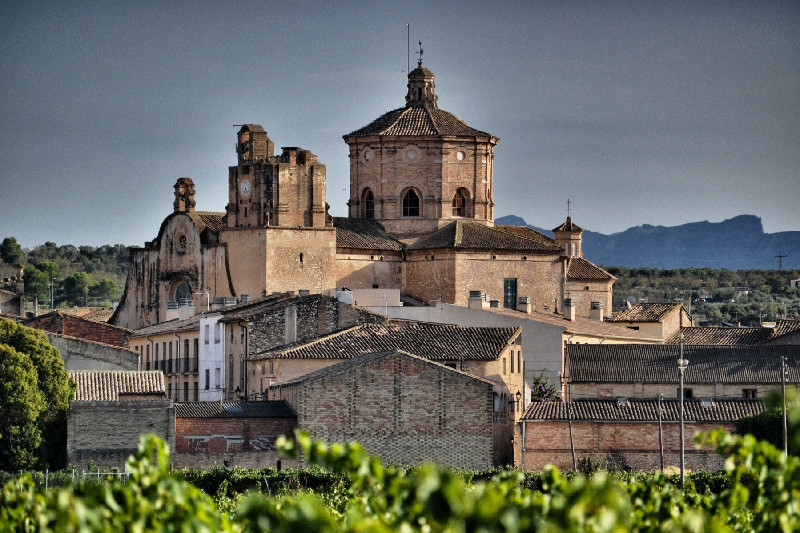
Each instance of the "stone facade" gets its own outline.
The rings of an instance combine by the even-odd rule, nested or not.
[[[22,321],[24,325],[44,331],[114,346],[128,348],[131,331],[125,328],[115,326],[106,322],[99,322],[57,311],[54,311]]]
[[[410,465],[428,461],[459,468],[484,469],[494,465],[492,383],[403,352],[390,352],[363,356],[269,389],[269,399],[285,399],[297,413],[297,426],[309,430],[312,436],[328,441],[347,442],[355,440],[387,462]]]
[[[136,452],[141,434],[154,433],[174,448],[174,415],[172,402],[168,400],[127,400],[123,401],[94,401],[72,402],[69,409],[67,444],[68,463],[80,469],[86,469],[90,462],[101,468],[110,468],[114,467],[124,470],[125,462],[128,456]]]
[[[566,298],[574,297],[579,314],[588,317],[590,304],[596,300],[610,307],[613,276],[582,259],[579,231],[567,230],[569,246],[527,228],[494,225],[493,177],[493,150],[498,138],[473,128],[454,115],[438,108],[433,73],[421,65],[409,75],[406,105],[343,137],[350,148],[350,195],[348,219],[329,218],[325,198],[325,168],[310,151],[290,146],[279,155],[274,154],[274,144],[260,125],[245,123],[237,134],[237,165],[228,169],[229,198],[224,212],[196,211],[193,180],[181,177],[174,186],[174,212],[163,223],[156,239],[140,249],[132,249],[126,291],[111,322],[135,329],[166,320],[169,302],[190,302],[196,310],[214,299],[245,300],[288,291],[319,293],[335,287],[399,289],[405,295],[424,302],[436,300],[466,305],[471,290],[489,292],[513,310],[517,308],[516,296],[525,297],[536,311],[559,310]],[[571,259],[592,266],[572,277]]]

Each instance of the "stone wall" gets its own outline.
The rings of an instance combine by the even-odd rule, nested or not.
[[[139,354],[133,351],[115,346],[64,336],[48,332],[47,334],[49,342],[58,349],[64,362],[67,370],[140,370]]]
[[[658,422],[598,421],[577,420],[572,422],[576,459],[589,458],[596,462],[604,462],[613,466],[641,471],[654,471],[660,469],[659,435]],[[548,464],[553,464],[564,470],[573,468],[568,421],[526,421],[523,441],[520,423],[517,428],[516,441],[516,462],[522,469],[538,471]],[[685,465],[688,470],[717,470],[723,467],[724,459],[711,449],[695,447],[693,435],[721,427],[729,431],[733,431],[733,425],[707,422],[686,422],[684,428]],[[679,423],[670,421],[662,423],[665,467],[678,468],[680,463],[680,453]]]
[[[26,321],[24,325],[49,332],[125,348],[129,347],[129,341],[130,331],[107,323],[93,321],[59,312],[52,312]]]
[[[67,445],[68,462],[79,469],[85,469],[92,463],[101,468],[110,468],[114,467],[124,470],[125,462],[128,456],[136,452],[141,434],[154,433],[174,448],[174,410],[172,402],[167,400],[132,400],[128,401],[86,402],[71,402],[68,418]]]
[[[493,466],[492,388],[490,384],[415,357],[394,355],[368,365],[351,367],[345,372],[335,372],[293,384],[274,387],[269,390],[270,400],[285,399],[298,414],[298,427],[309,430],[313,437],[328,441],[347,442],[355,439],[386,462],[402,464],[415,464],[428,461],[459,468],[482,469]]]
[[[586,398],[590,397],[611,398],[656,398],[661,394],[666,398],[678,398],[679,383],[675,382],[671,383],[570,383],[567,388],[572,398]],[[767,383],[687,383],[683,386],[685,390],[691,390],[691,397],[696,398],[738,399],[744,397],[743,389],[751,390],[756,389],[756,398],[765,398],[770,390],[780,389],[780,383],[771,384]],[[788,384],[787,386],[800,388],[800,384]],[[674,376],[669,376],[673,379],[678,379],[676,367]]]
[[[402,278],[403,264],[400,252],[339,250],[336,259],[336,287],[346,287],[350,289],[389,288],[402,289]]]
[[[296,420],[292,418],[184,418],[178,417],[175,422],[176,441],[175,450],[172,456],[172,462],[175,467],[202,468],[211,468],[224,465],[232,467],[255,468],[275,467],[280,457],[275,448],[275,442],[280,435],[291,437],[296,426]],[[283,466],[289,466],[288,462],[282,461]]]

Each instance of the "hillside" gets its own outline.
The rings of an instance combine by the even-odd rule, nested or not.
[[[586,230],[583,235],[583,250],[586,257],[597,264],[611,266],[665,268],[709,267],[716,269],[778,269],[778,255],[789,255],[783,259],[783,269],[800,268],[800,231],[765,234],[760,218],[752,215],[741,215],[718,223],[704,221],[670,227],[647,225],[632,227],[622,232],[608,235]],[[496,219],[496,224],[524,225],[551,236],[551,231],[529,225],[520,217],[511,215]]]

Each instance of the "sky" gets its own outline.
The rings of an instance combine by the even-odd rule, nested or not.
[[[341,137],[405,103],[409,37],[413,69],[421,39],[424,66],[434,72],[439,107],[500,138],[495,151],[495,216],[518,215],[534,226],[554,228],[566,219],[568,199],[573,220],[586,229],[609,234],[642,224],[671,226],[705,220],[717,222],[742,214],[760,216],[766,232],[800,231],[800,3],[795,1],[713,2],[539,2],[535,1],[319,2],[200,1],[142,2],[44,2],[11,0],[0,4],[0,238],[13,235],[24,248],[46,243],[98,246],[105,244],[140,245],[156,237],[162,220],[172,212],[173,185],[180,176],[194,179],[198,210],[225,211],[228,167],[234,164],[237,124],[260,123],[276,145],[310,149],[327,168],[327,198],[333,216],[346,216],[349,190],[348,148]]]

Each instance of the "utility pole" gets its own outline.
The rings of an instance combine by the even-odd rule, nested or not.
[[[786,371],[785,356],[781,356],[782,400],[782,411],[783,433],[783,442],[784,454],[788,455],[787,421],[786,402]]]
[[[779,259],[779,270],[782,270],[782,262],[783,258],[785,258],[789,256],[785,254],[782,254],[782,252],[779,252],[779,254],[773,257],[775,257]]]
[[[680,440],[680,481],[681,489],[683,489],[685,484],[685,461],[684,438],[684,373],[688,365],[688,360],[683,358],[684,354],[683,334],[680,335],[680,358],[678,361],[678,366],[680,377],[680,430],[679,434]]]
[[[660,463],[661,471],[663,474],[664,470],[664,455],[663,444],[662,421],[662,406],[663,394],[659,394],[658,405],[658,413],[659,435]]]

